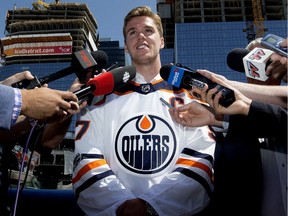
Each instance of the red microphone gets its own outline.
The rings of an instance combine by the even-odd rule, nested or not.
[[[108,94],[120,88],[125,85],[130,81],[135,78],[136,74],[136,70],[135,66],[129,65],[131,66],[126,66],[117,68],[113,70],[105,72],[89,80],[81,89],[74,92],[75,94],[78,98],[78,103],[80,104],[85,101],[89,99],[92,95],[96,96]]]

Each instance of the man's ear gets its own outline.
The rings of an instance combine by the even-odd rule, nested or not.
[[[165,45],[164,38],[165,37],[161,37],[161,43],[160,48],[163,49]]]

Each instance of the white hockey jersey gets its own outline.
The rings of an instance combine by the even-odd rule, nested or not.
[[[76,123],[75,136],[75,154],[73,178],[72,182],[74,191],[77,197],[77,203],[87,215],[116,215],[116,210],[124,201],[138,197],[149,202],[160,215],[191,215],[200,211],[208,205],[213,189],[213,163],[215,144],[214,137],[208,126],[194,128],[182,126],[172,121],[167,107],[160,100],[160,96],[174,106],[180,106],[191,102],[193,98],[188,91],[181,89],[176,90],[159,76],[156,82],[140,84],[133,81],[118,91],[108,95],[100,102],[82,110]]]

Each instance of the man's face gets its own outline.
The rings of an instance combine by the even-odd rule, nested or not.
[[[135,17],[128,22],[125,31],[126,35],[126,39],[125,48],[129,53],[133,62],[139,64],[148,63],[159,57],[159,53],[160,49],[164,47],[164,39],[160,35],[156,26],[153,20],[149,17],[143,16]]]

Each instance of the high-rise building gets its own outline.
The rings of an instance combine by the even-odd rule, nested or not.
[[[157,0],[157,9],[162,19],[166,44],[166,48],[174,48],[175,23],[200,23],[223,22],[237,22],[241,21],[246,22],[246,28],[242,30],[247,31],[247,39],[250,41],[263,35],[268,29],[264,26],[264,21],[275,20],[287,20],[287,0]]]
[[[172,62],[180,63],[195,69],[207,69],[216,73],[223,75],[229,79],[237,80],[246,82],[245,74],[236,72],[227,66],[226,61],[227,56],[232,49],[237,48],[245,48],[247,44],[256,38],[262,37],[269,33],[275,34],[285,38],[287,37],[287,0],[157,0],[157,10],[162,19],[164,32],[165,48],[161,50],[161,58],[162,64],[169,64]]]
[[[99,42],[99,46],[98,49],[104,51],[109,57],[108,61],[108,65],[109,67],[113,65],[124,66],[125,66],[125,53],[124,48],[120,48],[120,46],[119,41],[113,41],[109,38],[110,39],[104,39],[100,38]]]
[[[31,3],[33,4],[33,8],[15,8],[7,11],[6,20],[5,35],[8,37],[2,39],[2,57],[4,57],[4,65],[14,64],[53,62],[65,62],[70,61],[71,53],[79,50],[86,49],[90,51],[95,51],[97,48],[98,37],[97,30],[98,26],[96,20],[90,11],[86,4],[68,3],[59,3],[58,1],[48,4],[41,1]]]

